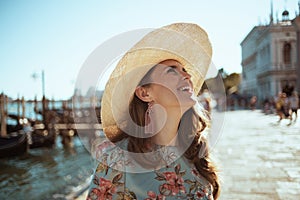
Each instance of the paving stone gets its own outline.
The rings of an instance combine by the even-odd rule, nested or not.
[[[300,165],[297,165],[299,166],[294,168],[290,167],[285,167],[283,168],[289,176],[291,179],[299,179],[300,177]]]
[[[225,113],[225,121],[221,135],[213,150],[221,172],[222,188],[220,199],[236,199],[240,200],[249,199],[277,200],[300,199],[300,119],[290,127],[286,125],[290,122],[284,120],[279,124],[276,123],[278,117],[274,115],[265,115],[259,111],[231,111]]]

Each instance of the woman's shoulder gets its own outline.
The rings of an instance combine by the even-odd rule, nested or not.
[[[123,151],[127,149],[128,141],[127,139],[124,139],[116,143],[111,142],[110,140],[105,137],[102,137],[95,139],[92,145],[92,154],[93,158],[100,162],[101,162],[105,161],[102,159],[106,159],[106,162],[108,158],[112,160],[115,158],[116,154],[122,154]]]

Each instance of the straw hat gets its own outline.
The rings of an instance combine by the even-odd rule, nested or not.
[[[103,131],[108,139],[112,139],[118,136],[123,128],[124,127],[128,126],[129,104],[132,99],[135,90],[139,82],[152,67],[161,62],[168,59],[173,59],[180,62],[191,76],[194,87],[195,94],[197,94],[201,88],[211,61],[212,49],[207,34],[202,28],[195,24],[187,23],[175,23],[155,30],[149,33],[130,49],[121,59],[112,73],[106,85],[101,104],[101,115]]]

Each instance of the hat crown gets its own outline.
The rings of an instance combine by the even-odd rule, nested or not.
[[[205,50],[208,56],[211,57],[212,53],[212,48],[207,34],[201,27],[196,24],[188,23],[175,23],[163,27],[159,29],[154,30],[148,34],[141,40],[132,47],[128,52],[136,50],[134,49],[145,48],[163,48],[164,46],[168,47],[170,46],[170,42],[172,42],[172,45],[176,45],[176,43],[177,42],[173,43],[175,39],[175,41],[179,42],[181,41],[183,37],[189,38],[191,40],[195,42],[200,46],[203,46],[203,50]],[[173,37],[165,37],[165,35],[171,36]]]

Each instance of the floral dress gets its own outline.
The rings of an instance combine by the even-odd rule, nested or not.
[[[203,177],[199,174],[194,165],[188,162],[186,158],[182,156],[176,157],[177,152],[176,147],[168,146],[161,147],[159,150],[160,155],[167,161],[165,166],[149,171],[141,171],[142,167],[123,152],[124,151],[115,147],[111,142],[104,140],[94,150],[95,155],[100,162],[93,176],[93,178],[87,198],[89,200],[99,200],[114,199],[119,200],[123,199],[128,200],[160,200],[179,199],[202,200],[213,200],[212,189],[213,191],[211,184]],[[127,145],[127,140],[124,140],[122,145]]]

